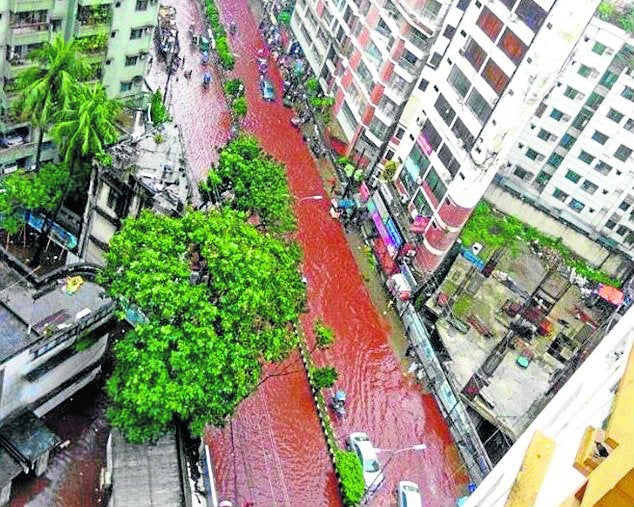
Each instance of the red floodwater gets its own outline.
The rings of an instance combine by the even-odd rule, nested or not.
[[[406,377],[388,342],[388,325],[373,307],[340,225],[329,217],[327,201],[305,200],[298,205],[299,239],[305,251],[304,271],[307,277],[310,313],[303,319],[304,328],[310,335],[313,319],[320,317],[337,331],[336,345],[315,360],[336,365],[340,376],[339,386],[347,391],[350,403],[347,419],[335,424],[342,443],[350,431],[366,431],[377,448],[386,450],[379,459],[386,464],[392,450],[423,442],[428,446],[426,451],[401,453],[395,457],[386,471],[387,482],[372,499],[371,505],[395,504],[394,487],[400,479],[414,480],[422,487],[427,506],[452,506],[465,478],[447,427],[432,397],[424,394],[411,378]],[[266,381],[256,394],[242,404],[231,424],[223,430],[209,430],[207,437],[215,461],[220,497],[234,500],[241,507],[249,500],[257,505],[316,506],[340,504],[332,468],[328,458],[306,379],[295,353],[285,364],[267,367],[267,373],[290,372]],[[314,162],[300,135],[290,124],[291,113],[278,101],[270,105],[260,98],[257,69],[254,60],[257,49],[263,45],[255,20],[245,0],[217,0],[225,21],[236,20],[239,33],[231,42],[238,61],[234,73],[245,82],[249,111],[243,126],[259,138],[264,148],[286,164],[292,192],[298,197],[325,193]],[[199,54],[190,48],[186,34],[191,22],[202,28],[203,24],[196,2],[170,0],[177,9],[177,22],[186,59],[183,70],[194,69],[191,81],[184,79],[182,69],[178,81],[172,80],[172,103],[175,119],[182,127],[193,172],[201,177],[215,158],[217,146],[227,138],[228,116],[216,75],[210,91],[203,91],[201,84],[203,70]],[[282,78],[273,68],[271,76],[280,96]],[[157,83],[163,66],[155,64],[153,83]]]

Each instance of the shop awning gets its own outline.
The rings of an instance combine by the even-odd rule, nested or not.
[[[38,458],[61,443],[61,439],[47,427],[41,419],[31,412],[25,412],[5,423],[0,429],[0,444],[12,457],[16,459],[24,465],[32,467]]]
[[[611,303],[616,306],[622,305],[624,299],[624,295],[622,291],[615,287],[603,284],[599,284],[598,295],[603,299]]]
[[[378,258],[382,268],[388,276],[393,274],[398,271],[398,267],[390,255],[386,246],[383,240],[379,237],[380,238],[375,238],[373,242],[374,250]]]

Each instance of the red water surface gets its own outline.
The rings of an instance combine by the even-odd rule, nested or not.
[[[341,227],[328,213],[328,203],[324,201],[305,200],[297,205],[299,231],[297,236],[304,249],[304,270],[308,279],[309,313],[302,321],[309,336],[315,318],[320,317],[337,332],[337,341],[331,349],[316,356],[317,362],[336,365],[340,378],[338,386],[346,390],[349,400],[348,417],[335,427],[342,444],[350,431],[366,431],[376,447],[387,450],[378,456],[386,464],[392,450],[422,442],[427,445],[427,451],[401,453],[395,457],[385,471],[387,482],[371,500],[370,505],[395,505],[394,488],[399,480],[414,480],[421,486],[427,507],[453,505],[465,478],[447,427],[433,398],[423,393],[410,377],[403,374],[401,364],[388,343],[389,326],[373,306]],[[268,367],[265,375],[286,371],[287,375],[270,377],[251,398],[243,402],[232,422],[223,430],[209,430],[207,434],[215,463],[220,497],[234,500],[239,507],[250,501],[258,505],[313,506],[340,505],[335,480],[307,382],[296,353],[283,364]],[[325,193],[316,166],[300,135],[290,124],[291,112],[279,103],[266,103],[260,97],[255,55],[263,43],[246,0],[217,0],[225,22],[236,20],[239,30],[231,45],[238,60],[233,74],[245,81],[249,112],[243,126],[259,138],[264,148],[286,164],[292,191],[298,198]],[[228,115],[216,75],[209,91],[203,91],[201,84],[204,69],[199,63],[199,53],[189,46],[186,34],[191,22],[202,28],[203,22],[195,2],[170,0],[177,9],[177,21],[186,58],[184,70],[193,69],[192,79],[188,82],[181,73],[178,81],[172,80],[172,104],[176,122],[182,127],[193,172],[202,177],[216,156],[216,147],[227,138]],[[270,76],[280,95],[282,79],[274,68]]]

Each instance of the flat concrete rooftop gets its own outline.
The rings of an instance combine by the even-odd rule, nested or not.
[[[60,278],[52,289],[36,299],[36,290],[32,287],[18,274],[3,264],[0,264],[0,363],[43,338],[75,323],[77,313],[87,309],[92,313],[109,303],[110,299],[99,297],[106,292],[101,286],[86,280],[74,294],[67,294],[62,290],[67,282],[65,277]]]

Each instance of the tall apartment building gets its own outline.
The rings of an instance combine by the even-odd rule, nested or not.
[[[558,72],[557,81],[542,102],[512,149],[507,165],[498,179],[499,185],[522,194],[525,199],[598,242],[618,250],[634,259],[634,168],[631,155],[634,148],[634,37],[610,22],[594,16],[563,68]]]
[[[336,98],[333,112],[342,129],[343,137],[356,162],[363,166],[373,163],[383,150],[395,127],[395,123],[429,55],[429,48],[437,33],[447,9],[447,3],[436,0],[298,0],[295,6],[291,26],[315,75],[319,77],[322,89]]]
[[[385,227],[377,226],[389,256],[394,259],[406,252],[414,256],[411,265],[424,279],[434,272],[458,236],[459,232],[499,169],[504,166],[522,131],[557,78],[558,70],[563,66],[597,8],[598,0],[461,0],[451,5],[440,31],[444,36],[438,37],[430,51],[432,55],[426,64],[399,121],[395,136],[390,140],[379,169],[390,159],[398,164],[397,174],[390,183],[380,183],[371,201]]]
[[[28,121],[22,121],[13,114],[10,107],[11,101],[15,96],[14,83],[17,74],[33,64],[28,58],[29,52],[61,33],[66,39],[75,37],[79,39],[85,55],[93,68],[92,81],[102,80],[110,97],[123,98],[133,97],[141,93],[149,49],[157,16],[158,0],[0,0],[0,86],[1,129],[0,142],[0,175],[21,168],[29,168],[33,163],[36,149],[35,136]],[[53,159],[55,151],[48,140],[43,149],[43,160]]]

